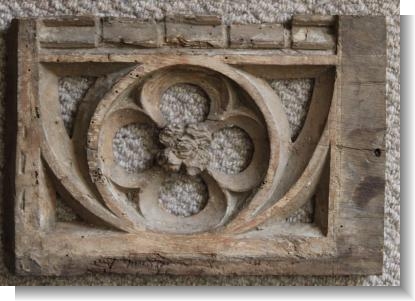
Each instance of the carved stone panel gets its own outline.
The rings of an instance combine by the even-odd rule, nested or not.
[[[88,17],[49,19],[21,19],[13,21],[8,37],[8,132],[10,149],[8,161],[10,222],[9,240],[11,264],[18,274],[65,275],[88,272],[195,274],[290,274],[311,275],[378,274],[382,269],[384,176],[385,88],[385,26],[383,17],[295,16],[290,24],[226,25],[217,16],[169,16],[163,21]],[[312,88],[303,123],[293,128],[279,90],[291,80],[304,80]],[[70,106],[60,92],[72,86],[63,84],[66,78],[81,78],[84,85],[78,106],[62,118],[62,106]],[[307,210],[307,219],[296,218]],[[273,80],[283,81],[282,85],[274,84]]]

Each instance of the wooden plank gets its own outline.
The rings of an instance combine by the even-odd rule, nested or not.
[[[80,27],[85,26],[89,27],[91,26],[95,26],[96,19],[94,17],[88,16],[78,16],[74,17],[70,16],[63,16],[61,17],[47,17],[42,19],[42,22],[44,26],[51,27],[57,27],[64,26],[62,27],[71,26]]]
[[[336,20],[336,16],[328,15],[294,15],[292,20],[292,24],[294,25],[301,26],[331,26],[335,24]]]
[[[295,49],[334,49],[336,45],[336,40],[333,29],[329,27],[293,26],[292,31],[292,47]]]
[[[13,22],[11,32],[17,33],[17,59],[15,68],[16,77],[10,79],[9,84],[16,85],[17,89],[9,100],[18,100],[14,105],[16,109],[14,119],[15,124],[8,125],[16,130],[15,169],[11,174],[14,178],[13,187],[9,188],[14,192],[13,198],[8,201],[13,201],[15,218],[15,241],[14,250],[15,264],[14,268],[18,272],[35,270],[39,273],[39,267],[35,261],[27,258],[28,253],[40,252],[41,237],[43,232],[51,230],[55,224],[54,205],[54,195],[50,193],[50,184],[45,176],[45,171],[41,161],[39,126],[40,112],[37,104],[38,72],[36,37],[36,24],[34,20],[21,20]]]
[[[60,77],[77,77],[84,76],[99,77],[104,76],[109,73],[114,73],[119,71],[125,68],[131,68],[135,65],[133,62],[127,63],[94,63],[88,62],[74,63],[76,62],[68,63],[44,63],[45,68],[46,68],[55,74]]]
[[[385,84],[386,78],[386,74],[385,70],[386,66],[386,59],[385,55],[355,55],[352,57],[347,59],[343,59],[342,70],[343,83],[358,84],[366,84],[370,83],[377,84]]]
[[[280,24],[232,24],[230,27],[230,48],[284,48],[284,27]]]
[[[340,127],[340,139],[339,143],[344,146],[360,149],[370,149],[374,151],[376,149],[384,150],[385,148],[386,115],[385,110],[385,83],[379,83],[345,84],[342,87],[342,103]]]
[[[327,70],[330,66],[320,65],[300,65],[288,66],[282,65],[275,69],[275,65],[248,64],[242,64],[240,65],[236,65],[238,68],[261,78],[270,80],[279,79],[288,79],[309,78],[313,78],[317,77]]]
[[[385,30],[384,18],[380,17],[375,18],[371,17],[366,19],[359,17],[341,17],[339,30],[345,34],[340,36],[340,46],[342,67],[341,68],[341,105],[340,138],[338,143],[344,146],[361,149],[384,150],[384,139],[386,128],[386,105],[385,100],[386,58],[379,45],[385,45],[385,40],[386,36],[380,33]],[[376,30],[372,33],[377,37],[376,43],[367,43],[368,30],[374,29],[372,23],[376,24]],[[352,44],[345,41],[354,41]]]
[[[193,25],[222,25],[222,20],[220,16],[214,15],[167,15],[165,19],[166,23],[175,23],[175,24],[179,23]]]
[[[338,245],[339,252],[345,256],[365,258],[378,258],[377,271],[379,275],[382,271],[383,241],[383,222],[385,181],[384,177],[385,165],[385,152],[379,156],[370,150],[359,150],[344,148],[339,149],[340,155],[339,165],[341,169],[340,176],[339,192],[337,214],[335,229]]]
[[[284,55],[271,53],[268,55],[257,55],[250,53],[246,54],[242,53],[226,53],[204,52],[195,53],[191,56],[198,56],[203,57],[205,54],[207,57],[214,58],[231,65],[239,65],[243,64],[250,65],[287,66],[294,65],[325,65],[332,66],[338,64],[338,56],[334,55]],[[159,57],[169,57],[173,59],[180,57],[185,57],[190,54],[187,50],[171,54],[165,53],[155,54],[151,53],[123,54],[115,53],[110,55],[99,53],[93,53],[89,54],[83,53],[60,53],[54,49],[53,53],[47,52],[41,52],[39,58],[41,62],[59,62],[63,63],[78,62],[123,62],[127,63],[136,62],[155,61]]]
[[[335,199],[335,222],[333,226],[338,246],[339,256],[346,256],[364,262],[369,258],[376,259],[371,268],[378,274],[382,273],[383,253],[383,226],[385,179],[385,155],[384,147],[385,119],[385,58],[383,52],[378,48],[384,44],[384,40],[378,40],[373,43],[367,43],[368,30],[374,22],[378,27],[377,32],[385,31],[384,17],[370,18],[339,16],[339,53],[341,57],[340,71],[338,75],[339,83],[338,87],[339,101],[338,119],[336,129],[337,135],[333,166],[338,182],[338,190]],[[375,33],[379,38],[384,35]],[[369,268],[363,263],[364,270]]]
[[[102,22],[102,37],[104,42],[125,44],[151,48],[152,47],[160,47],[164,40],[164,23],[157,23],[153,20],[144,21],[133,19],[105,18]]]
[[[84,18],[73,20],[69,20],[65,18],[53,20],[50,19],[39,21],[37,26],[38,30],[39,40],[41,46],[47,48],[92,48],[96,46],[98,39],[96,19],[92,18]]]
[[[228,42],[227,39],[227,33],[226,26],[221,23],[221,19],[216,16],[170,16],[166,18],[166,42],[171,45],[194,48],[219,48],[226,47]]]
[[[342,51],[344,56],[349,56],[353,57],[357,55],[386,55],[386,43],[385,18],[382,16],[341,16],[339,23],[339,35],[344,43],[340,43],[342,46]],[[345,41],[354,41],[353,43]]]

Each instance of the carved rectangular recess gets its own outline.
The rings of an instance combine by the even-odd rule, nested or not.
[[[88,17],[48,19],[15,19],[8,33],[7,133],[9,141],[7,190],[8,228],[6,233],[11,268],[21,275],[67,275],[87,272],[161,274],[263,275],[268,274],[304,275],[378,274],[382,272],[385,135],[385,22],[384,17],[329,16],[300,15],[285,24],[226,25],[217,16],[169,16],[163,21]],[[306,80],[313,91],[299,135],[293,135],[282,101],[270,80]],[[60,107],[66,98],[62,96],[67,78],[80,78],[89,84],[78,96],[80,100],[73,114],[73,126],[69,129]],[[305,205],[312,206],[309,222],[292,222]],[[125,156],[134,158],[128,163]]]

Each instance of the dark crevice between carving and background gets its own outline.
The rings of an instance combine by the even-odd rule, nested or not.
[[[18,26],[17,20],[13,20],[10,28],[6,35],[6,45],[7,49],[6,58],[6,70],[8,81],[7,81],[5,98],[4,103],[6,114],[4,137],[5,144],[3,144],[4,150],[4,160],[5,164],[3,168],[3,213],[3,235],[4,261],[6,266],[13,272],[15,271],[14,261],[15,263],[15,221],[14,217],[15,187],[16,152],[17,130],[17,68]]]
[[[76,222],[82,221],[82,218],[69,206],[68,206],[62,198],[60,194],[57,191],[56,196],[56,221],[59,222],[71,222],[78,221]]]

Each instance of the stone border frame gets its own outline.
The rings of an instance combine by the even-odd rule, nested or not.
[[[127,48],[118,53],[104,43],[126,43],[129,39],[114,40],[100,33],[106,21],[92,18],[65,19],[66,25],[53,20],[41,20],[44,27],[36,27],[39,21],[31,19],[13,20],[7,43],[9,70],[7,89],[7,131],[8,141],[6,189],[8,228],[5,232],[11,266],[18,274],[59,275],[79,274],[88,271],[154,274],[158,273],[185,274],[241,275],[245,274],[326,275],[377,274],[382,273],[383,255],[384,167],[385,101],[386,36],[384,17],[366,17],[340,16],[336,18],[299,16],[294,18],[290,43],[283,37],[283,42],[273,43],[278,37],[271,35],[270,41],[242,43],[239,48],[268,49],[290,45],[296,49],[295,53],[249,52],[232,50],[216,53],[214,58],[267,78],[302,75],[315,76],[329,70],[336,70],[335,88],[329,117],[330,163],[325,167],[326,179],[320,198],[328,200],[318,208],[321,235],[287,236],[269,237],[269,233],[236,236],[208,235],[186,247],[189,239],[179,236],[170,237],[160,234],[156,240],[117,231],[55,222],[54,203],[47,197],[53,184],[48,178],[40,154],[38,93],[39,85],[39,69],[44,62],[58,65],[106,63],[117,64],[133,64],[137,56],[129,54]],[[158,47],[165,42],[173,47],[198,48],[191,51],[185,48],[182,52],[191,55],[209,54],[210,48],[232,46],[232,28],[221,25],[216,17],[206,17],[200,26],[211,26],[213,22],[222,29],[213,33],[226,38],[216,45],[210,40],[192,40],[192,32],[183,39],[154,38],[153,28],[146,42],[138,41],[128,43],[139,47]],[[80,35],[71,41],[59,40],[64,26],[81,28]],[[321,39],[316,42],[300,41],[320,34],[300,34],[299,26],[303,29],[323,33],[325,46],[316,46]],[[329,24],[337,29],[337,46],[335,51],[324,28]],[[194,18],[173,17],[165,20],[176,24],[194,24]],[[93,50],[80,55],[66,49],[88,48]],[[156,33],[165,32],[155,23],[148,22],[136,27],[152,25]],[[159,242],[169,240],[167,247],[159,248]],[[105,68],[96,67],[94,72],[103,73]],[[55,35],[41,31],[51,29]],[[69,68],[66,72],[75,72]]]

